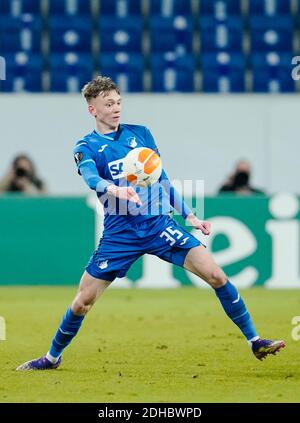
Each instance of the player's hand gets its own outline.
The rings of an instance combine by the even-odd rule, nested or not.
[[[194,228],[199,230],[205,235],[209,235],[211,231],[211,224],[207,221],[200,221],[195,215],[191,214],[189,215],[188,215],[186,219]]]
[[[141,206],[143,204],[142,203],[138,195],[132,187],[119,187],[113,184],[108,186],[107,191],[110,194],[116,197],[117,198],[130,201],[135,203]]]

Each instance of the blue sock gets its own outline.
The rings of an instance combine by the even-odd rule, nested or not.
[[[224,286],[215,289],[216,294],[220,301],[225,311],[228,316],[240,329],[248,341],[253,338],[257,337],[257,333],[249,313],[245,305],[243,300],[240,296],[235,286],[228,281]]]
[[[48,353],[54,358],[58,358],[62,353],[62,352],[75,336],[79,329],[85,316],[81,316],[75,315],[72,311],[70,307],[65,314],[61,323],[52,341],[51,347]]]

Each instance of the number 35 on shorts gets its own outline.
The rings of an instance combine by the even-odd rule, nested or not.
[[[172,226],[168,226],[160,235],[160,238],[165,238],[165,241],[169,243],[171,247],[172,246],[178,241],[181,240],[184,235],[179,229],[173,229]],[[178,244],[180,245],[184,245],[189,238],[190,237],[186,237]]]

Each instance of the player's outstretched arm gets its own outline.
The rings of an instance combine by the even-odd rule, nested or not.
[[[106,191],[108,194],[120,199],[127,200],[135,203],[139,205],[143,205],[138,195],[132,187],[119,187],[113,184],[112,184],[107,187],[107,191]]]
[[[182,197],[171,183],[164,170],[163,169],[162,175],[160,181],[166,192],[169,196],[171,206],[175,208],[182,216],[185,220],[189,222],[195,229],[199,229],[205,235],[209,235],[211,230],[211,224],[206,221],[201,221],[193,214],[191,209],[187,205]]]
[[[101,194],[106,193],[120,199],[127,200],[135,203],[139,205],[143,205],[138,195],[132,187],[119,187],[111,182],[104,179],[100,177],[95,163],[93,159],[88,159],[83,162],[79,162],[77,159],[77,164],[80,170],[80,173],[89,187],[94,190]]]

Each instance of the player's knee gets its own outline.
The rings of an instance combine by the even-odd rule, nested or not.
[[[218,288],[226,284],[227,278],[223,271],[217,266],[211,270],[211,272],[208,283],[214,288]]]
[[[74,314],[79,315],[86,315],[91,308],[93,304],[93,302],[86,302],[79,298],[78,298],[74,300],[71,307]]]

